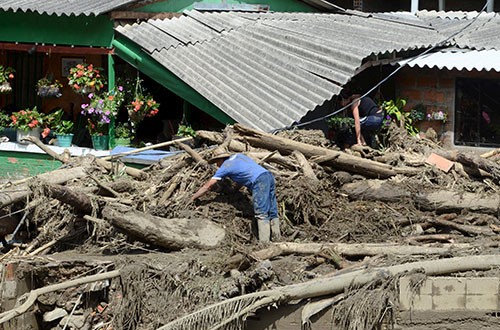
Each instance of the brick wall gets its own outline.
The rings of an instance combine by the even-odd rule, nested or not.
[[[407,99],[407,104],[405,110],[409,111],[419,104],[423,104],[428,114],[441,111],[446,112],[448,116],[446,122],[434,120],[429,120],[418,121],[415,126],[424,132],[431,127],[437,132],[442,142],[448,146],[452,144],[455,88],[455,75],[446,70],[411,68],[405,68],[400,71],[396,78],[396,95],[400,98]]]

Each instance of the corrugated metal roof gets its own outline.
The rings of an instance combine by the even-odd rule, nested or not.
[[[119,26],[116,30],[149,52],[153,58],[188,84],[224,112],[238,122],[267,131],[289,125],[302,117],[339,93],[340,87],[350,80],[367,57],[398,51],[429,47],[442,38],[437,32],[430,28],[373,17],[363,17],[355,15],[298,13],[204,13],[189,10],[184,16],[167,22],[151,21],[124,27]],[[196,23],[200,25],[200,34],[192,32]]]
[[[425,68],[423,67],[433,68],[453,70],[452,69],[474,71],[472,70],[483,71],[493,71],[500,72],[500,51],[494,50],[485,50],[479,51],[473,50],[451,49],[446,49],[435,53],[430,53],[414,59],[403,60],[398,62],[399,65],[407,65],[410,67],[416,67]]]
[[[500,50],[500,14],[492,12],[468,12],[418,11],[417,16],[423,20],[428,22],[445,37],[453,35],[454,39],[448,44],[462,48],[468,48],[480,50],[483,49],[493,49]],[[461,30],[465,28],[463,32]]]
[[[138,2],[138,0],[55,0],[0,0],[0,9],[6,11],[11,11],[15,12],[19,11],[26,12],[35,12],[41,14],[55,15],[59,16],[64,15],[70,16],[71,15],[88,15],[99,15],[119,8],[131,4]]]

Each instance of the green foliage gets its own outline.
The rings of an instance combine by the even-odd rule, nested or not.
[[[64,135],[73,133],[74,122],[70,120],[64,120],[63,117],[65,113],[63,109],[59,109],[54,112],[46,115],[45,123],[50,129],[54,131],[55,134]]]
[[[180,124],[176,135],[180,136],[189,137],[195,137],[196,135],[196,131],[189,125]]]
[[[382,105],[386,112],[386,126],[391,121],[395,122],[399,127],[404,127],[410,135],[416,135],[419,131],[414,125],[415,121],[412,117],[410,112],[403,110],[407,102],[403,99],[398,98],[395,100],[384,101]]]
[[[327,122],[329,127],[333,130],[336,131],[345,131],[350,129],[354,127],[354,118],[350,117],[344,117],[338,116],[340,117],[333,117],[329,118]]]
[[[1,111],[0,112],[0,128],[4,128],[9,126],[10,122],[10,117],[5,113]]]
[[[129,123],[119,123],[115,128],[115,138],[124,139],[131,139],[133,138],[133,134],[130,127]]]
[[[11,120],[10,126],[25,131],[33,129],[33,128],[42,127],[44,122],[44,116],[38,112],[37,107],[31,109],[22,110],[15,112],[10,116]]]
[[[13,68],[9,67],[5,67],[1,65],[0,66],[0,83],[6,82],[10,79],[12,79],[14,78],[14,74],[12,74],[16,71]]]
[[[77,65],[69,70],[68,81],[69,86],[76,92],[79,93],[86,94],[95,89],[95,90],[99,91],[103,88],[106,83],[106,79],[104,77],[101,73],[102,68],[96,68],[91,64],[82,63]]]

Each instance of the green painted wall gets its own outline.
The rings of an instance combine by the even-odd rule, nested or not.
[[[114,35],[113,24],[107,15],[98,16],[59,16],[54,15],[50,16],[45,14],[16,12],[0,12],[0,42],[40,43],[64,45],[85,46],[101,46],[106,47],[110,46]]]
[[[270,5],[270,10],[276,12],[317,12],[318,10],[300,1],[294,0],[248,0],[244,1],[226,0],[225,4],[251,4]],[[212,3],[221,3],[224,1],[218,0],[179,0],[175,1],[167,1],[159,2],[136,9],[137,11],[154,12],[181,12],[185,10],[192,9],[195,2]]]
[[[5,151],[0,151],[0,178],[16,179],[32,176],[54,170],[60,167],[61,163],[44,154],[25,153]]]

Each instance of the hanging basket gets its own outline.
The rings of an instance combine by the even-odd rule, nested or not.
[[[61,96],[63,94],[61,94],[59,86],[55,85],[48,85],[46,86],[38,86],[37,91],[37,95],[43,98],[57,98]]]
[[[10,82],[6,81],[0,84],[0,93],[3,94],[7,94],[12,92],[12,88]]]

